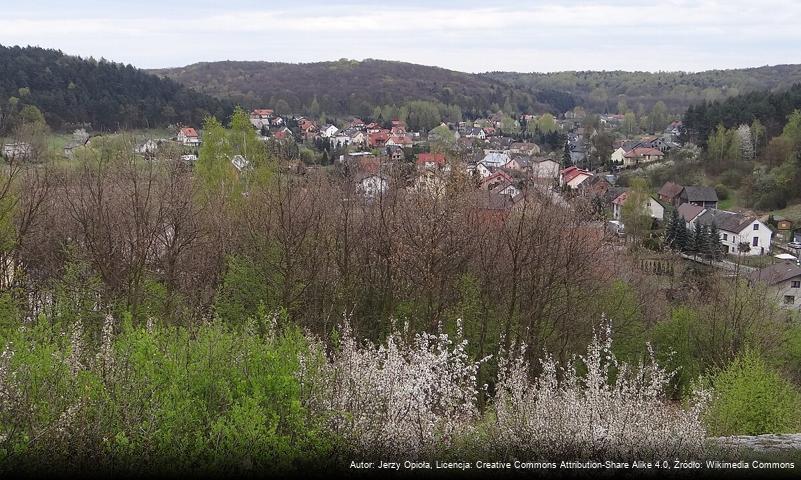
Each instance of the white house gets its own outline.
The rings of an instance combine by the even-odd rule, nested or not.
[[[562,170],[559,174],[559,183],[560,187],[564,187],[566,185],[573,190],[577,189],[579,185],[592,176],[592,173],[574,166],[572,166]]]
[[[326,138],[330,138],[337,134],[339,130],[336,126],[329,124],[327,124],[320,127],[320,134],[321,136]]]
[[[274,113],[272,109],[254,109],[250,114],[250,122],[255,128],[260,129],[265,126],[270,126],[270,121]]]
[[[360,192],[368,198],[373,198],[384,193],[388,188],[389,182],[387,176],[380,174],[367,174],[357,178],[357,186]]]
[[[714,209],[707,209],[692,221],[690,225],[699,224],[709,226],[713,224],[717,226],[725,253],[741,254],[751,256],[769,254],[772,236],[772,232],[768,226],[755,217],[727,211]]]
[[[32,149],[30,144],[23,142],[12,142],[3,144],[2,149],[2,154],[5,158],[10,159],[27,159],[31,153]]]
[[[488,177],[492,175],[492,171],[485,164],[480,162],[475,166],[475,170],[479,175],[482,179]]]
[[[610,159],[613,164],[619,165],[623,164],[625,154],[628,152],[621,146],[616,149],[611,155]]]
[[[190,127],[181,128],[177,136],[177,141],[181,142],[184,146],[197,146],[200,144],[200,140],[199,136],[197,132],[194,128]]]
[[[149,139],[145,141],[136,145],[135,149],[135,153],[146,155],[154,154],[158,149],[158,144],[154,139]]]
[[[531,170],[531,176],[536,179],[539,179],[553,181],[559,176],[559,172],[561,167],[559,163],[550,159],[533,159],[530,166]]]
[[[662,221],[664,218],[664,206],[652,196],[649,196],[646,201],[645,207],[650,217]],[[629,192],[627,191],[622,193],[612,200],[613,214],[613,219],[617,220],[621,219],[623,206],[628,198]]]

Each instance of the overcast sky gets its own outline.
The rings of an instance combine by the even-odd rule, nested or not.
[[[405,61],[471,72],[498,70],[529,71],[592,70],[674,70],[697,71],[718,68],[750,67],[801,62],[801,1],[787,0],[714,1],[708,0],[667,0],[648,2],[630,0],[499,2],[464,0],[458,2],[403,0],[393,2],[266,0],[143,0],[124,2],[93,0],[45,0],[29,1],[1,0],[0,41],[3,45],[34,45],[60,49],[66,53],[118,61],[145,68],[181,66],[201,61],[232,60],[255,60],[297,62],[373,58]]]

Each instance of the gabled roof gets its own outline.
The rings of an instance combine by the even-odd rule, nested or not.
[[[661,188],[658,193],[660,195],[669,198],[674,198],[678,196],[681,192],[683,188],[682,186],[673,182],[667,181]]]
[[[508,154],[501,152],[488,152],[482,160],[482,163],[497,166],[503,165],[509,162],[510,158]]]
[[[417,165],[424,165],[427,163],[434,163],[440,166],[445,165],[446,161],[444,154],[438,153],[419,153],[417,159]]]
[[[786,262],[788,263],[778,263],[749,273],[748,278],[753,282],[759,281],[769,285],[773,285],[801,276],[801,267],[794,263]]]
[[[678,207],[677,212],[680,217],[684,219],[687,224],[691,222],[702,213],[705,211],[705,208],[688,203],[684,203]]]
[[[644,156],[664,156],[664,153],[657,149],[649,147],[636,147],[624,154],[624,157],[629,158],[634,158]]]
[[[714,188],[705,186],[685,186],[682,192],[681,196],[691,202],[718,202],[718,197]]]
[[[513,178],[507,173],[501,170],[499,170],[482,180],[481,185],[483,187],[487,186],[491,183],[497,180],[509,184],[513,182]]]
[[[190,127],[185,127],[181,128],[180,133],[187,137],[198,137],[198,133],[197,132],[194,128]]]
[[[738,213],[714,209],[708,209],[698,217],[697,223],[704,225],[710,225],[715,224],[719,229],[737,234],[742,231],[745,227],[757,220],[757,217],[748,216]]]
[[[612,203],[618,205],[623,205],[628,197],[629,193],[628,191],[625,191],[613,199]]]
[[[610,187],[604,194],[604,199],[611,203],[620,196],[628,191],[628,187]]]

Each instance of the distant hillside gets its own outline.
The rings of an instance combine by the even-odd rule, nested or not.
[[[801,65],[778,65],[744,69],[712,70],[698,73],[670,72],[651,73],[647,72],[597,71],[572,71],[552,73],[533,73],[491,72],[480,75],[485,78],[503,82],[518,88],[561,91],[571,94],[581,106],[597,112],[617,112],[619,99],[624,98],[629,109],[634,111],[651,109],[656,102],[663,101],[672,113],[682,113],[689,105],[707,101],[721,100],[754,91],[770,90],[774,91],[788,89],[792,84],[801,82]]]
[[[762,123],[769,138],[780,134],[790,114],[797,109],[801,109],[801,83],[799,83],[782,92],[757,91],[728,98],[722,101],[705,102],[689,107],[683,118],[683,123],[687,133],[688,139],[705,145],[709,135],[721,124],[728,128],[735,128],[743,124],[750,125],[756,118]]]
[[[379,60],[341,61],[298,64],[263,62],[230,61],[192,64],[187,67],[153,70],[156,74],[176,80],[199,91],[249,106],[277,106],[282,99],[290,111],[307,111],[316,97],[320,112],[339,115],[345,114],[370,115],[376,106],[399,105],[412,100],[438,101],[450,105],[458,105],[465,114],[475,116],[510,106],[518,112],[552,111],[557,112],[574,107],[573,99],[568,95],[547,89],[511,88],[503,83],[488,77],[414,64]]]
[[[0,47],[0,131],[6,131],[13,126],[15,113],[24,105],[34,105],[42,111],[51,128],[62,129],[89,122],[93,129],[102,130],[166,126],[170,123],[179,122],[196,125],[209,113],[225,116],[231,109],[227,104],[208,95],[198,93],[176,82],[158,77],[129,65],[65,55],[60,51],[35,47]]]

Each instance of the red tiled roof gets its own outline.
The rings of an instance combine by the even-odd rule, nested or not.
[[[446,161],[444,154],[434,153],[418,153],[417,164],[419,165],[423,165],[427,163],[434,163],[440,166],[445,165]]]
[[[191,127],[183,127],[185,128],[181,128],[180,133],[187,137],[198,137],[198,135],[195,129]]]

